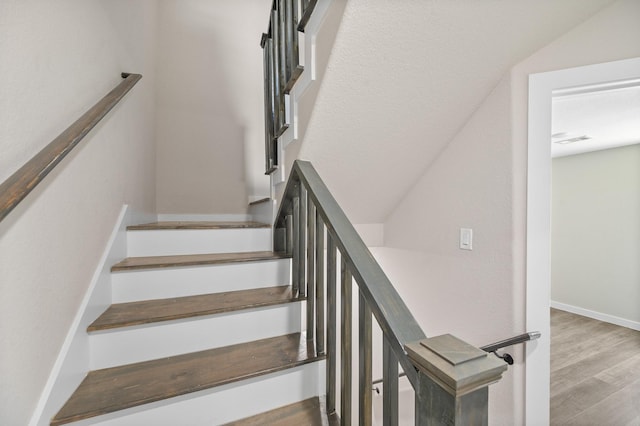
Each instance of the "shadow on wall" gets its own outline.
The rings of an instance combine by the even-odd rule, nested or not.
[[[222,214],[245,213],[247,206],[247,192],[245,180],[245,156],[244,147],[246,130],[242,119],[233,108],[234,97],[240,95],[232,92],[236,78],[232,75],[233,67],[224,59],[229,57],[223,33],[224,25],[212,11],[216,6],[200,1],[166,1],[161,4],[159,14],[159,39],[157,64],[157,205],[159,213]]]

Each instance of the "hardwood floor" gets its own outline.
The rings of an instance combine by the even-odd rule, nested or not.
[[[640,332],[552,308],[551,315],[551,425],[602,426],[640,426]]]

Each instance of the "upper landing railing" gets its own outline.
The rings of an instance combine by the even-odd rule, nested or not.
[[[0,186],[0,222],[4,219],[72,150],[107,114],[128,92],[142,77],[140,74],[132,74],[122,73],[123,80],[110,92],[59,135],[5,181]]]
[[[299,58],[299,32],[304,32],[305,27],[315,7],[317,0],[273,0],[267,33],[262,34],[260,45],[263,49],[264,72],[265,132],[265,146],[266,174],[270,174],[275,171],[279,162],[277,140],[290,125],[288,95],[303,71]]]
[[[293,166],[275,222],[274,250],[292,255],[292,290],[297,296],[306,297],[306,335],[319,355],[326,355],[326,411],[333,417],[339,417],[342,424],[349,425],[355,416],[361,425],[372,425],[372,326],[374,319],[382,331],[383,416],[385,425],[398,425],[398,374],[400,365],[415,391],[415,425],[486,425],[488,420],[488,385],[499,380],[507,365],[499,359],[450,335],[428,338],[359,236],[311,164],[297,160]],[[353,330],[355,318],[358,337],[357,360],[358,390],[352,390]],[[358,314],[353,313],[353,290],[356,294]],[[357,414],[352,408],[353,399],[358,401]]]

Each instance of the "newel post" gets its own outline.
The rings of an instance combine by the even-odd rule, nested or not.
[[[419,382],[416,392],[415,411],[415,424],[422,426],[458,425],[471,426],[488,424],[488,385],[499,381],[507,366],[505,362],[451,335],[446,334],[405,345],[409,358],[418,370]]]

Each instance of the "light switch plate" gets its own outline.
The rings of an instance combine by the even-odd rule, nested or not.
[[[473,248],[473,230],[469,228],[460,228],[460,246],[459,244],[460,249],[467,250],[472,250]]]

